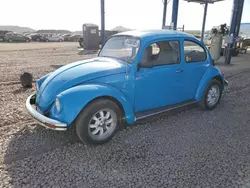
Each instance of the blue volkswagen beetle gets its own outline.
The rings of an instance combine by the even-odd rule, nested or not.
[[[219,69],[215,67],[210,54],[204,44],[194,37],[185,33],[168,30],[152,30],[150,31],[130,31],[117,34],[109,38],[101,50],[96,58],[75,62],[64,66],[51,73],[40,78],[36,83],[36,93],[28,97],[26,101],[26,107],[29,113],[43,126],[56,130],[66,130],[70,127],[74,126],[78,137],[84,142],[100,144],[109,141],[122,123],[131,124],[139,119],[167,111],[176,108],[194,103],[199,103],[202,108],[209,110],[214,109],[220,101],[223,89],[228,83]]]

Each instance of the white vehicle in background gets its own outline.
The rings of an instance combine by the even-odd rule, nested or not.
[[[62,42],[63,41],[63,37],[60,36],[56,34],[42,34],[41,41],[48,42]]]
[[[206,46],[210,46],[211,44],[212,36],[210,35],[205,35],[203,41],[203,42]]]

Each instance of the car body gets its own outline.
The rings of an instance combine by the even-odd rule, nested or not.
[[[74,34],[68,33],[70,34],[66,34],[62,35],[63,39],[65,40],[63,41],[77,42],[78,42],[78,40],[83,36],[80,34]]]
[[[14,33],[12,31],[6,30],[0,30],[0,42],[4,41],[4,36],[8,33],[12,33],[10,32]]]
[[[52,33],[47,33],[49,34],[42,34],[41,41],[48,42],[62,42],[63,40],[64,39],[60,36],[56,34]]]
[[[76,42],[80,41],[78,40],[83,36],[80,34],[73,34],[69,36],[69,41]]]
[[[32,41],[37,41],[38,42],[42,40],[42,34],[38,33],[33,33],[28,35],[30,36],[28,37],[31,37]]]
[[[193,36],[180,32],[168,30],[151,30],[149,31],[130,31],[114,35],[108,39],[96,58],[80,61],[66,65],[49,74],[42,77],[36,83],[37,89],[36,93],[28,97],[26,101],[26,107],[29,113],[44,126],[56,130],[66,130],[71,126],[75,126],[77,135],[84,142],[98,143],[103,143],[112,138],[113,135],[118,126],[123,123],[131,124],[139,119],[163,112],[189,104],[198,103],[205,109],[212,109],[216,107],[220,100],[221,94],[227,82],[219,69],[215,66],[208,50],[203,43]],[[112,130],[112,133],[106,133]]]
[[[4,37],[4,40],[10,42],[30,42],[31,40],[31,38],[27,36],[22,35],[22,34],[11,32],[7,33],[6,33]]]
[[[63,39],[65,41],[70,41],[70,36],[73,34],[69,33],[68,34],[64,34],[60,35]]]

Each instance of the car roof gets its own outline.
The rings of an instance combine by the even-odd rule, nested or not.
[[[142,38],[140,39],[151,38],[156,38],[154,37],[161,38],[166,37],[171,38],[186,37],[191,38],[195,38],[194,36],[187,33],[174,30],[160,29],[158,30],[135,30],[123,32],[114,35],[117,35],[115,36],[123,35],[127,35]]]

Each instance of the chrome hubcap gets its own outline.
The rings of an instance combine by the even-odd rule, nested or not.
[[[217,104],[218,101],[220,96],[220,90],[219,86],[215,85],[213,86],[212,86],[210,90],[208,92],[207,99],[207,103],[209,107],[211,107]]]
[[[90,137],[95,140],[103,140],[110,136],[114,131],[117,125],[117,118],[116,114],[113,110],[109,109],[103,109],[94,114],[94,115],[91,119],[88,126],[88,129]]]

